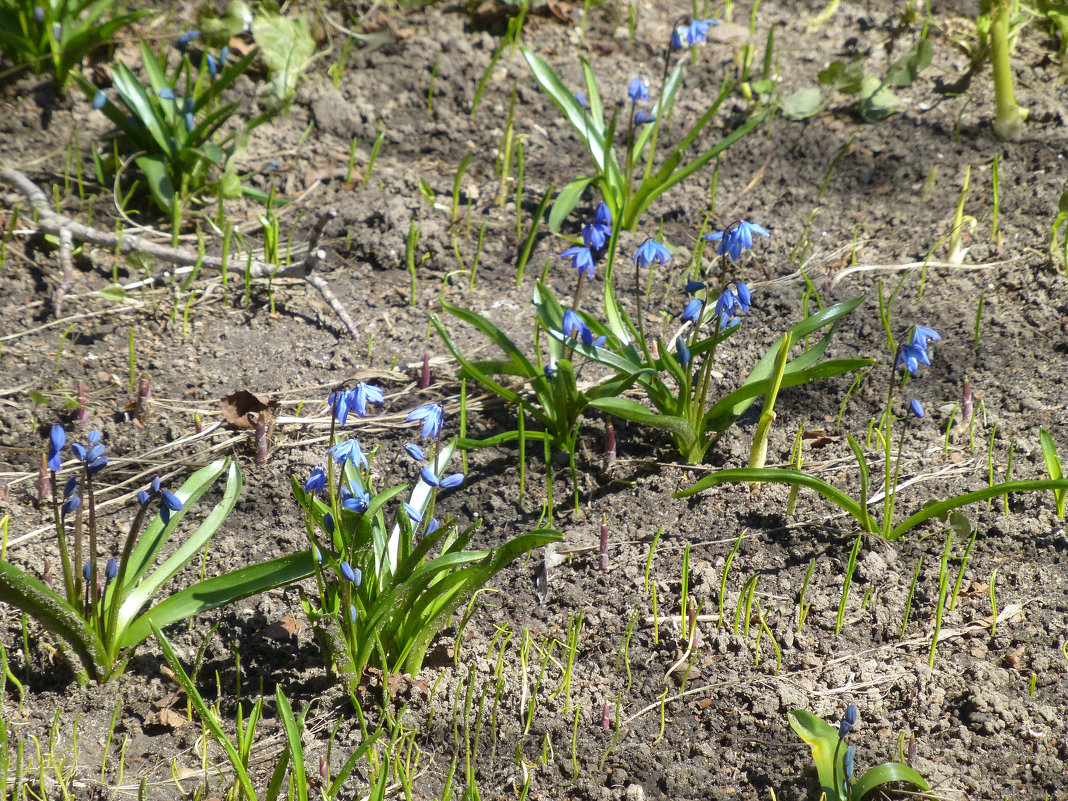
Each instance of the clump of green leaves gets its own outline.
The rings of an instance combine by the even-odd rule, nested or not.
[[[235,127],[231,122],[240,105],[236,102],[223,103],[220,98],[249,67],[257,53],[253,51],[233,63],[217,63],[213,54],[203,53],[197,67],[184,52],[173,71],[168,73],[168,53],[155,54],[142,40],[141,53],[146,82],[142,82],[129,67],[119,62],[111,68],[118,99],[108,96],[79,74],[76,79],[85,93],[119,130],[112,153],[101,161],[107,171],[116,172],[131,155],[158,208],[177,220],[197,197],[206,194],[233,199],[243,194],[264,201],[267,195],[243,184],[230,159],[244,146],[248,131],[272,118],[279,110],[273,107]],[[221,131],[229,123],[227,133]]]
[[[27,64],[36,75],[47,71],[53,74],[58,92],[64,92],[71,74],[89,53],[110,42],[116,32],[152,12],[146,9],[118,15],[114,15],[115,0],[0,0],[0,50],[16,64]]]
[[[821,719],[804,710],[795,709],[788,712],[788,721],[799,737],[810,746],[817,771],[823,796],[828,801],[859,801],[876,789],[893,783],[907,783],[923,791],[930,790],[928,783],[913,769],[907,765],[897,762],[884,763],[869,769],[859,779],[854,780],[855,764],[855,746],[845,746],[846,737],[857,721],[856,706],[850,705],[838,730]]]
[[[163,627],[240,599],[307,577],[313,572],[312,560],[306,551],[248,567],[196,583],[156,603],[152,602],[166,584],[206,547],[234,507],[243,484],[239,468],[229,460],[218,460],[195,472],[174,494],[161,489],[158,483],[139,497],[139,507],[117,554],[102,570],[97,565],[97,553],[111,548],[97,534],[93,496],[94,474],[106,461],[101,444],[91,445],[79,476],[69,478],[62,502],[54,492],[53,509],[63,571],[63,586],[58,593],[30,572],[0,559],[0,600],[26,613],[59,641],[81,684],[91,679],[102,682],[120,675],[137,647],[152,634],[152,626]],[[157,566],[169,542],[190,508],[225,474],[227,483],[221,499],[193,531]],[[65,437],[56,425],[49,457],[53,487]],[[83,511],[87,511],[86,526],[88,537],[83,538]]]
[[[875,122],[900,111],[904,106],[904,101],[893,92],[893,87],[904,87],[910,85],[931,62],[933,50],[928,38],[921,38],[914,46],[890,65],[881,77],[865,73],[863,60],[858,57],[849,62],[836,61],[818,74],[820,83],[848,95],[855,95],[857,99],[856,112],[865,122]]]

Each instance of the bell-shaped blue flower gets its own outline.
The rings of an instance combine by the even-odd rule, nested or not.
[[[689,300],[682,314],[682,319],[685,321],[696,321],[701,311],[703,303],[701,299],[694,297]]]
[[[358,491],[354,493],[342,486],[341,493],[342,508],[361,514],[366,511],[369,506],[370,500],[370,495],[365,491]]]
[[[758,234],[766,237],[770,236],[767,230],[758,224],[740,220],[722,232],[714,232],[703,237],[707,241],[719,241],[717,252],[721,255],[728,254],[733,261],[737,261],[743,251],[751,249],[753,244],[753,234]]]
[[[913,331],[910,343],[926,350],[929,341],[937,342],[941,342],[942,338],[934,329],[924,326],[916,325]]]
[[[61,468],[62,459],[61,452],[66,443],[66,434],[62,426],[56,424],[51,427],[49,439],[48,458],[47,457],[49,469],[54,472],[58,472]]]
[[[594,276],[595,265],[593,255],[589,247],[578,247],[577,246],[568,249],[561,253],[559,257],[571,260],[571,265],[581,276],[584,272],[586,277],[592,279]]]
[[[646,125],[655,122],[656,116],[644,110],[640,109],[635,112],[634,118],[634,122],[636,126]]]
[[[423,421],[421,434],[424,439],[437,439],[440,434],[443,418],[443,409],[441,405],[434,403],[427,403],[410,412],[406,418],[407,422]]]
[[[107,104],[107,96],[104,91],[98,89],[93,98],[92,105],[93,109],[99,111]]]
[[[328,404],[331,408],[338,425],[344,426],[347,421],[347,417],[350,410],[349,401],[349,393],[342,391],[338,391],[330,394],[328,398]]]
[[[326,487],[327,476],[323,466],[317,466],[311,473],[304,485],[304,489],[306,493],[316,494],[322,491]]]
[[[632,103],[643,103],[648,101],[648,85],[639,77],[635,77],[630,83],[628,89],[628,95]]]
[[[580,316],[573,309],[567,309],[564,314],[562,325],[562,331],[565,337],[577,337],[585,326]]]
[[[349,581],[354,583],[355,579],[355,574],[353,569],[347,561],[343,560],[339,563],[339,567],[342,577]]]
[[[608,236],[602,228],[594,223],[589,223],[582,228],[582,233],[583,241],[586,249],[592,252],[599,251],[604,247],[608,240]]]
[[[440,484],[441,489],[451,489],[461,486],[465,478],[465,475],[461,473],[453,473],[441,479]]]
[[[736,303],[743,313],[748,313],[751,306],[751,293],[747,285],[739,281],[734,282],[735,290]]]
[[[667,247],[650,237],[637,249],[632,261],[640,267],[644,267],[655,262],[665,265],[672,259]]]
[[[219,69],[218,66],[218,62],[215,56],[209,53],[206,57],[206,63],[209,74],[213,79],[217,77]]]
[[[423,482],[433,487],[440,487],[440,480],[429,467],[423,467],[420,471],[420,477]]]
[[[323,530],[329,535],[333,535],[335,528],[335,522],[331,513],[328,512],[324,514],[323,521]]]
[[[913,344],[909,344],[901,347],[895,364],[895,368],[903,371],[907,370],[911,374],[915,374],[920,364],[930,365],[931,363],[925,349]]]
[[[160,490],[160,517],[165,525],[169,523],[171,512],[181,511],[184,507],[183,502],[174,494],[166,490]]]
[[[173,89],[169,87],[162,87],[157,93],[158,98],[162,100],[168,100],[173,101],[175,97]]]
[[[369,464],[358,442],[354,437],[336,444],[327,451],[337,463],[342,464],[348,462],[361,466],[365,469],[369,469]]]
[[[701,281],[688,281],[684,288],[684,293],[691,295],[707,287],[705,283]]]
[[[200,38],[201,34],[199,30],[194,29],[183,33],[177,38],[177,45],[180,47],[184,47]]]
[[[922,419],[925,415],[925,410],[921,403],[918,399],[911,399],[909,406],[909,412],[918,419]]]
[[[425,461],[426,458],[423,449],[415,443],[407,443],[404,448],[409,457],[418,462]]]
[[[377,387],[360,382],[348,395],[348,405],[358,416],[362,418],[366,416],[368,402],[375,403],[384,403],[384,397],[382,391]]]
[[[585,94],[580,90],[575,92],[574,96],[576,101],[581,108],[588,110],[589,108],[589,103],[587,99]]]
[[[412,523],[417,524],[422,522],[423,516],[421,512],[409,503],[404,502],[403,507],[408,517]]]
[[[685,338],[681,335],[676,338],[676,349],[679,363],[682,367],[686,367],[689,363],[691,358],[691,353],[685,342]]]

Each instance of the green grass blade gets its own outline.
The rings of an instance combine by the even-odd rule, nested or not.
[[[308,801],[308,787],[301,735],[301,726],[297,723],[289,703],[280,686],[276,692],[276,700],[279,716],[282,721],[286,737],[288,754],[292,763],[292,771],[291,786],[294,790],[297,801]]]
[[[1040,443],[1047,470],[1051,479],[1055,480],[1063,478],[1062,468],[1057,451],[1056,445],[1052,437],[1045,429],[1040,427]],[[1064,519],[1066,510],[1066,498],[1068,494],[1062,490],[1054,492],[1055,503],[1058,517]]]
[[[651,411],[641,404],[629,398],[609,397],[591,400],[589,406],[629,421],[667,431],[679,437],[688,443],[693,442],[696,436],[694,429],[690,422],[684,418],[671,415],[659,414]]]
[[[256,793],[246,770],[234,745],[223,731],[219,723],[208,708],[201,695],[177,658],[172,647],[160,628],[152,623],[152,630],[158,639],[165,658],[179,683],[185,691],[189,700],[193,705],[204,726],[209,730],[226,753],[234,773],[236,779],[247,799],[256,799]]]

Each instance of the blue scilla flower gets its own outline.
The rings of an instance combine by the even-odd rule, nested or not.
[[[648,85],[639,77],[635,77],[630,83],[628,89],[628,95],[632,103],[643,103],[648,101]]]
[[[403,507],[408,517],[412,523],[417,524],[422,523],[423,516],[421,512],[409,503],[404,502]]]
[[[350,621],[354,624],[357,622],[358,615],[357,610],[355,605],[349,604]]]
[[[186,112],[184,115],[184,122],[187,132],[192,132],[196,126],[195,118],[193,112]]]
[[[320,551],[316,545],[312,544],[310,547],[310,552],[314,559],[320,564],[322,563],[322,555]]]
[[[375,403],[384,403],[384,397],[382,391],[377,387],[360,382],[355,388],[348,393],[347,402],[349,408],[362,418],[366,416],[368,402]]]
[[[685,339],[681,334],[676,340],[676,349],[679,363],[682,367],[686,367],[689,363],[691,358],[691,354],[686,344]]]
[[[560,258],[571,259],[571,266],[577,270],[580,275],[585,274],[587,278],[593,278],[595,268],[593,255],[589,247],[573,247],[566,250],[560,254]]]
[[[855,769],[855,761],[856,745],[850,745],[846,750],[843,759],[843,771],[845,775],[847,785],[854,775]]]
[[[918,399],[911,399],[909,406],[909,412],[918,419],[922,419],[925,415],[925,410],[921,403]]]
[[[108,458],[105,452],[105,447],[101,441],[101,433],[98,429],[89,432],[87,439],[88,447],[75,443],[71,443],[71,450],[84,465],[89,475],[94,475],[108,464]]]
[[[606,233],[602,227],[590,222],[583,227],[581,232],[585,248],[592,252],[600,251],[607,243],[610,232]]]
[[[404,448],[409,457],[418,462],[425,461],[425,453],[421,447],[414,443],[407,443]]]
[[[325,488],[327,479],[326,472],[322,466],[317,466],[311,473],[304,485],[304,489],[306,493],[316,494],[320,492]]]
[[[681,49],[684,43],[690,47],[707,41],[707,32],[711,26],[718,25],[718,21],[712,20],[693,20],[687,25],[680,26],[674,29],[671,40],[671,47],[676,50]]]
[[[180,47],[184,47],[200,38],[201,32],[195,29],[182,33],[177,40],[177,45]]]
[[[699,281],[688,281],[684,288],[684,292],[687,294],[692,295],[701,290],[706,288],[706,283]]]
[[[575,92],[574,96],[576,101],[581,108],[589,110],[589,103],[584,93],[580,90]]]
[[[562,327],[562,332],[567,337],[572,337],[577,336],[585,325],[580,316],[573,309],[569,309],[564,312]]]
[[[744,313],[744,310],[740,306],[737,296],[728,288],[718,297],[715,307],[715,313],[718,317],[720,330],[725,330],[738,322],[735,312]]]
[[[920,325],[916,325],[913,330],[911,340],[911,344],[915,345],[925,350],[929,342],[941,342],[942,338],[935,329]]]
[[[595,211],[594,224],[603,228],[610,234],[611,230],[612,222],[611,212],[607,204],[602,200]]]
[[[839,739],[845,738],[855,725],[858,719],[858,711],[856,705],[850,704],[847,708],[839,727]]]
[[[423,466],[420,471],[420,477],[423,482],[433,487],[439,487],[441,482],[437,475],[428,467]]]
[[[214,55],[209,53],[206,57],[206,63],[209,74],[213,79],[217,77],[219,69],[217,59]]]
[[[907,344],[900,348],[895,365],[895,369],[909,372],[911,375],[916,373],[920,364],[930,365],[931,363],[925,349],[917,345],[911,344]]]
[[[461,486],[466,476],[462,473],[454,473],[442,478],[440,482],[440,489],[451,489]]]
[[[428,522],[424,533],[428,535],[432,533],[440,528],[440,522],[435,518],[430,518],[432,519]]]
[[[703,303],[700,298],[694,297],[689,300],[682,314],[682,319],[685,321],[696,321],[701,311]]]
[[[98,90],[93,97],[92,105],[93,109],[99,111],[107,104],[107,94],[102,90]]]
[[[640,267],[644,267],[655,262],[666,265],[672,258],[666,246],[657,242],[650,237],[637,249],[632,261]]]
[[[160,490],[160,516],[164,524],[168,524],[170,520],[171,512],[181,511],[184,507],[183,502],[174,494],[166,490]]]
[[[218,57],[220,68],[224,66],[228,61],[230,56],[230,48],[227,46],[223,46],[220,52]]]
[[[110,582],[116,578],[118,574],[119,565],[118,560],[114,558],[110,558],[106,564],[105,571],[105,581]]]
[[[339,565],[340,572],[343,578],[354,583],[355,579],[355,574],[353,569],[348,562],[349,561],[342,560]]]
[[[342,426],[346,424],[349,411],[350,411],[349,398],[349,393],[340,390],[332,393],[328,397],[328,403],[338,424]]]
[[[639,126],[655,122],[657,116],[640,109],[635,112],[634,121],[635,125]]]
[[[82,573],[84,581],[87,585],[90,580],[91,572],[91,563],[88,561],[86,561],[82,569]],[[86,588],[87,595],[89,591],[88,585]]]
[[[49,439],[48,458],[48,465],[50,470],[57,473],[61,468],[62,459],[61,452],[66,443],[66,434],[62,426],[56,424],[51,427]]]
[[[747,285],[739,281],[734,282],[736,303],[743,313],[748,313],[751,306],[751,293]]]
[[[162,87],[157,93],[158,98],[162,100],[168,100],[173,101],[175,97],[173,89],[169,87]]]
[[[335,444],[327,452],[340,464],[347,462],[362,466],[365,470],[369,468],[369,464],[358,442],[354,437]]]
[[[45,9],[41,6],[35,6],[33,9],[33,17],[35,21],[39,24],[43,22],[45,18]]]
[[[81,496],[75,493],[67,496],[62,504],[61,511],[62,516],[65,517],[74,512],[81,506]]]
[[[443,409],[440,404],[432,403],[427,403],[410,412],[406,418],[407,422],[423,421],[421,434],[424,439],[437,439],[440,434],[443,418]]]
[[[717,252],[721,255],[728,254],[733,261],[737,261],[743,251],[751,249],[753,244],[753,233],[767,237],[770,236],[769,232],[758,224],[740,220],[735,223],[722,232],[714,232],[703,237],[707,241],[719,241]]]
[[[360,490],[354,493],[343,487],[341,492],[342,508],[361,514],[365,512],[368,508],[370,503],[370,496],[368,492]]]

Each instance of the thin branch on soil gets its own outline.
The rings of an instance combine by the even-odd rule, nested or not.
[[[831,288],[835,286],[851,274],[861,272],[898,272],[926,267],[932,269],[948,269],[956,271],[965,271],[990,269],[1011,264],[1023,260],[1023,256],[1017,256],[1012,258],[988,263],[959,265],[938,261],[921,261],[891,265],[856,265],[843,270],[836,274],[830,283]]]
[[[73,239],[71,231],[67,228],[62,228],[59,234],[60,242],[59,259],[62,269],[62,279],[56,291],[54,298],[54,307],[56,318],[61,317],[64,299],[73,286],[74,277],[72,256],[73,246]]]
[[[12,168],[4,168],[0,173],[0,180],[18,190],[30,201],[36,216],[38,230],[61,237],[75,237],[84,242],[117,250],[122,253],[145,253],[166,262],[191,268],[199,264],[201,268],[222,269],[224,261],[219,257],[202,255],[192,250],[162,245],[132,234],[116,235],[86,226],[51,209],[46,196],[26,175]],[[303,278],[317,290],[356,340],[359,336],[358,328],[323,278],[312,274],[311,270],[325,261],[326,253],[316,248],[326,224],[337,216],[337,210],[331,209],[322,215],[312,229],[308,255],[300,263],[285,267],[253,259],[247,260],[247,274],[254,278],[269,278],[291,276]],[[62,286],[56,300],[62,302]]]

